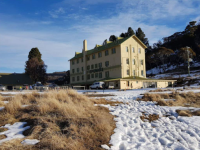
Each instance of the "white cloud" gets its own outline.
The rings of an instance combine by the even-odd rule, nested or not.
[[[60,15],[65,14],[65,10],[61,7],[56,10],[49,11],[50,16],[53,18],[59,18]]]

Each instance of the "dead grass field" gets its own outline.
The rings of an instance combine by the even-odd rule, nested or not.
[[[16,95],[9,103],[5,105],[5,109],[0,112],[0,126],[7,124],[12,124],[16,122],[27,122],[31,128],[27,130],[23,133],[27,139],[37,139],[41,141],[33,146],[25,146],[21,144],[22,139],[13,140],[8,142],[3,143],[0,147],[1,150],[8,150],[13,149],[22,150],[34,150],[38,149],[49,150],[100,150],[102,144],[108,144],[110,140],[110,136],[114,133],[115,123],[113,119],[114,117],[110,114],[108,109],[104,107],[94,106],[94,104],[108,104],[115,105],[120,103],[107,101],[104,99],[91,99],[72,90],[61,90],[60,92],[52,91],[48,93],[41,95],[37,93],[28,94],[24,95]],[[26,107],[22,107],[22,105],[30,105]]]
[[[169,94],[168,93],[164,94],[150,94],[146,93],[142,98],[138,98],[137,100],[148,101],[154,101],[158,103],[158,105],[165,106],[176,106],[191,107],[195,107],[199,108],[200,106],[200,93],[198,93],[190,92],[186,93],[173,92]],[[167,101],[164,100],[167,99]]]

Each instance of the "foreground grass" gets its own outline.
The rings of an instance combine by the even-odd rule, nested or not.
[[[0,94],[0,107],[4,106],[3,98]]]
[[[93,100],[72,90],[62,91],[55,91],[51,92],[41,95],[37,93],[28,94],[24,95],[17,95],[6,105],[4,110],[0,111],[0,126],[7,124],[12,124],[16,122],[28,122],[28,125],[32,127],[23,133],[26,135],[26,139],[37,139],[41,141],[33,146],[23,146],[21,143],[22,139],[13,140],[8,142],[1,145],[0,149],[33,149],[48,149],[52,150],[56,149],[63,150],[75,150],[82,149],[80,150],[92,149],[96,150],[101,149],[101,144],[108,144],[111,136],[115,127],[115,123],[113,120],[113,116],[110,114],[108,109],[104,107],[94,106],[94,104],[99,104],[103,101],[106,105],[106,100]],[[22,105],[29,105],[25,107]]]

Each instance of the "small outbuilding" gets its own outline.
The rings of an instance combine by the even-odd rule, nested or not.
[[[12,90],[15,88],[19,88],[21,86],[25,86],[32,85],[33,83],[33,82],[30,77],[31,76],[26,75],[28,74],[21,73],[23,74],[17,73],[0,73],[0,84],[4,85],[4,87],[5,85],[7,89]]]

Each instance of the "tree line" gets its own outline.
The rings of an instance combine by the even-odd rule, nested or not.
[[[170,65],[174,65],[178,67],[182,64],[192,59],[198,61],[200,61],[200,24],[195,21],[191,21],[186,27],[184,31],[180,32],[177,32],[167,37],[165,37],[160,40],[156,43],[155,42],[152,46],[148,46],[147,50],[146,51],[146,64],[147,70],[156,67],[160,66],[164,72],[168,66],[169,67]]]

